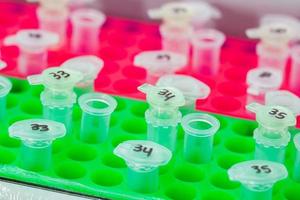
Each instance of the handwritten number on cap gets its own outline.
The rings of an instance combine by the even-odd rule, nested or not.
[[[164,101],[169,101],[167,100],[171,99],[175,97],[175,95],[167,89],[163,89],[159,91],[158,94],[159,95],[164,96],[165,97]]]
[[[133,151],[138,152],[142,152],[148,155],[147,156],[147,157],[151,156],[152,152],[153,152],[153,148],[146,147],[142,145],[139,144],[135,146],[133,150]]]
[[[258,76],[261,78],[268,78],[272,76],[272,73],[268,72],[263,72]]]
[[[48,131],[49,130],[48,125],[35,124],[31,124],[31,129],[34,130],[38,130],[44,132],[44,131]]]
[[[258,165],[254,165],[250,167],[255,170],[256,170],[256,172],[257,174],[264,173],[268,174],[272,172],[272,171],[268,165],[260,165],[262,166]]]
[[[39,33],[35,33],[31,32],[28,34],[30,38],[39,39],[43,36]]]
[[[53,75],[54,78],[58,80],[60,80],[63,76],[63,78],[67,78],[71,75],[70,74],[65,72],[66,71],[61,70],[56,72],[52,72],[49,74]]]
[[[169,61],[171,58],[171,56],[167,54],[159,54],[159,56],[158,54],[156,58],[159,60],[164,60]]]
[[[287,115],[287,113],[283,112],[281,112],[277,109],[274,108],[268,113],[278,119],[284,119]]]
[[[174,9],[173,7],[173,12],[177,14],[184,13],[188,11],[184,8],[180,7],[175,7]]]

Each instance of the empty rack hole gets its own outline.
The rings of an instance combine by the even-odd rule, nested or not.
[[[56,174],[62,178],[69,179],[78,179],[84,177],[86,174],[86,170],[84,166],[77,162],[69,161],[62,163],[57,166],[55,172],[56,170]]]
[[[205,173],[203,169],[190,164],[184,164],[177,167],[174,172],[174,176],[178,179],[187,182],[196,182],[200,181],[205,177]]]
[[[91,176],[91,180],[96,184],[101,186],[105,186],[110,187],[115,186],[121,184],[123,180],[123,175],[118,172],[114,170],[108,169],[99,169],[95,171],[94,171]]]

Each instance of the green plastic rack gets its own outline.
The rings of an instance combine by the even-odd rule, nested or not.
[[[146,131],[147,127],[144,117],[144,113],[148,106],[145,102],[117,97],[118,106],[112,116],[108,141],[100,144],[88,144],[77,140],[80,128],[81,111],[78,105],[74,106],[73,121],[73,137],[66,139],[58,139],[53,144],[53,160],[51,169],[40,172],[33,172],[24,170],[18,167],[20,141],[10,138],[7,131],[9,125],[17,121],[30,118],[39,118],[42,114],[42,107],[38,96],[44,88],[39,86],[29,86],[26,80],[12,79],[13,85],[12,92],[8,95],[7,116],[5,120],[0,122],[0,176],[4,178],[80,193],[88,195],[110,199],[175,199],[230,200],[239,199],[240,191],[240,184],[229,180],[226,170],[234,164],[246,160],[252,159],[255,146],[252,134],[257,125],[256,122],[212,114],[220,120],[222,126],[215,137],[214,143],[213,160],[208,164],[194,164],[184,161],[182,156],[183,138],[183,130],[179,126],[177,149],[170,163],[160,168],[160,186],[157,192],[149,194],[136,193],[127,188],[127,167],[123,160],[113,155],[113,149],[120,143],[127,140],[146,139]],[[277,200],[281,199],[294,200],[300,199],[300,184],[295,182],[290,177],[277,183],[273,190],[273,197]],[[292,174],[295,149],[291,142],[287,149],[286,166]],[[298,131],[294,129],[290,131],[293,135]]]

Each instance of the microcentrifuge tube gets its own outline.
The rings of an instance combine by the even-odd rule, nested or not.
[[[215,134],[218,130],[220,126],[220,122],[216,118],[211,115],[200,113],[192,113],[184,116],[181,123],[185,133],[184,138],[184,149],[183,151],[184,157],[187,161],[195,163],[206,163],[210,161],[212,156],[213,148],[213,139]]]
[[[278,90],[274,91],[271,91],[266,93],[265,100],[265,104],[271,106],[281,106],[287,108],[295,114],[295,116],[296,116],[300,115],[300,98],[296,95],[289,91],[285,90]]]
[[[141,67],[147,70],[147,83],[154,84],[155,84],[158,78],[166,74],[172,74],[186,66],[187,62],[187,57],[183,55],[175,53],[168,51],[160,50],[156,50],[154,51],[147,51],[137,54],[134,58],[134,65],[137,66]]]
[[[254,138],[256,143],[255,154],[255,159],[268,160],[283,163],[285,158],[285,153],[286,147],[290,140],[290,134],[288,128],[296,125],[296,118],[293,112],[286,108],[281,106],[274,106],[262,105],[257,103],[253,103],[246,106],[247,110],[256,113],[256,120],[259,126],[254,131]]]
[[[211,29],[203,29],[197,31],[193,33],[192,40],[193,51],[192,62],[193,71],[198,74],[207,75],[215,75],[218,73],[220,64],[220,56],[221,46],[224,44],[225,40],[225,35],[221,32],[217,30]]]
[[[37,9],[37,15],[39,22],[39,27],[40,29],[55,33],[59,36],[59,41],[57,45],[51,46],[55,49],[59,48],[64,45],[65,45],[66,41],[67,27],[68,17],[69,13],[67,9],[60,10],[54,11],[45,9],[41,7]]]
[[[45,88],[40,97],[43,107],[43,115],[45,119],[53,120],[64,124],[67,130],[68,136],[71,132],[71,126],[73,106],[76,101],[76,95],[73,90],[76,84],[76,83],[80,82],[83,77],[81,73],[77,71],[72,70],[59,67],[53,67],[45,70],[40,74],[26,77],[31,85],[37,85],[42,84]]]
[[[125,160],[128,167],[127,185],[134,191],[142,193],[152,193],[158,190],[159,184],[159,171],[158,167],[166,164],[171,160],[172,154],[170,150],[158,144],[151,141],[139,140],[130,140],[120,143],[114,150],[114,154],[121,158]]]
[[[66,41],[67,27],[68,18],[69,14],[68,6],[69,0],[29,0],[32,1],[39,1],[40,5],[37,9],[36,11],[40,29],[55,33],[59,36],[59,43],[53,47],[58,48],[64,45]]]
[[[108,95],[99,93],[86,93],[79,97],[78,101],[79,105],[83,112],[82,114],[80,134],[80,140],[90,143],[98,143],[103,142],[107,139],[108,135],[109,128],[111,115],[115,109],[117,105],[116,100],[112,97]]]
[[[211,92],[210,87],[203,82],[191,76],[185,75],[173,74],[169,74],[171,75],[165,75],[161,77],[160,78],[157,82],[156,85],[162,87],[173,87],[179,89],[183,94],[185,98],[185,104],[182,108],[181,106],[181,110],[188,111],[188,112],[194,110],[195,108],[197,98],[202,100],[207,98]]]
[[[84,8],[76,10],[71,14],[72,33],[71,44],[71,49],[73,53],[80,54],[95,54],[98,52],[99,48],[99,42],[100,42],[99,38],[100,30],[106,19],[106,16],[101,12],[95,9],[89,9]]]
[[[26,0],[29,2],[39,2],[40,4],[36,11],[40,29],[55,33],[59,36],[59,43],[52,47],[56,49],[62,46],[66,43],[67,30],[68,20],[70,12],[70,7],[74,4],[84,4],[90,2],[90,0]]]
[[[9,92],[10,92],[12,88],[12,84],[10,80],[4,77],[0,76],[0,120],[3,120],[5,118],[6,112],[6,106],[7,96]]]
[[[148,110],[146,110],[145,114],[145,118],[148,125],[147,128],[147,137],[148,139],[164,146],[168,148],[172,151],[174,151],[176,147],[177,132],[177,128],[178,124],[181,120],[182,115],[180,111],[179,112],[179,107],[185,105],[185,100],[183,95],[178,89],[170,87],[165,87],[153,86],[149,84],[144,84],[137,88],[141,91],[146,94],[146,99],[150,106]]]
[[[260,42],[257,45],[256,49],[258,57],[258,67],[271,67],[280,70],[284,72],[289,54],[289,43],[292,39],[296,37],[298,30],[288,24],[278,21],[280,22],[266,23],[261,25],[260,27],[252,29],[247,29],[246,33],[249,38],[259,38]]]
[[[20,167],[27,170],[36,171],[43,171],[48,169],[51,165],[51,157],[52,153],[51,148],[52,143],[55,139],[63,137],[66,133],[65,126],[61,123],[49,120],[43,119],[30,119],[16,122],[9,127],[9,133],[10,137],[21,139],[22,143],[19,163]]]
[[[300,182],[300,133],[299,133],[295,135],[293,139],[294,144],[296,149],[296,153],[295,158],[293,174],[293,178],[295,181]]]
[[[81,72],[83,76],[82,80],[78,83],[77,82],[76,87],[75,89],[76,93],[81,95],[82,94],[90,92],[94,92],[95,88],[94,87],[94,82],[104,65],[104,61],[96,56],[89,55],[87,56],[80,56],[73,58],[70,59],[64,62],[61,66],[63,68],[69,69]]]
[[[230,180],[240,182],[242,185],[242,191],[240,199],[243,200],[272,200],[272,189],[274,184],[279,181],[288,177],[288,172],[286,168],[283,164],[265,160],[252,160],[250,161],[246,161],[233,165],[228,171],[228,173]]]
[[[170,26],[166,24],[162,24],[159,29],[162,39],[162,49],[166,51],[170,51],[176,53],[181,54],[188,58],[189,58],[190,52],[190,41],[193,31],[194,30],[190,27],[184,27]]]
[[[263,104],[265,103],[265,94],[268,92],[277,90],[281,87],[283,80],[283,75],[282,71],[268,67],[261,67],[259,68],[255,68],[248,71],[247,76],[247,82],[248,86],[247,91],[247,104],[255,102]]]
[[[291,67],[289,81],[289,88],[294,92],[299,95],[300,95],[300,81],[299,77],[300,71],[300,46],[295,46],[297,47],[293,47],[291,51]]]
[[[47,50],[49,47],[58,43],[59,39],[57,34],[42,30],[34,29],[27,29],[19,31],[16,35],[7,36],[4,40],[4,45],[15,45],[19,47],[20,53],[18,59],[18,69],[20,73],[27,75],[35,74],[40,73],[47,67],[47,60],[48,54]]]

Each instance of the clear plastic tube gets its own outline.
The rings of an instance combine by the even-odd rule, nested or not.
[[[159,186],[159,172],[158,168],[155,169],[151,171],[143,172],[134,170],[130,168],[128,168],[128,178],[127,183],[128,181],[128,186],[133,190],[137,192],[144,193],[152,193],[158,190]]]
[[[184,157],[187,161],[195,163],[208,163],[211,159],[213,148],[213,137],[221,125],[217,119],[210,115],[199,113],[193,113],[187,115],[183,117],[182,122],[182,126],[185,132],[184,141]]]
[[[35,171],[43,171],[48,169],[51,165],[51,157],[52,153],[51,149],[52,141],[58,138],[63,137],[66,133],[65,126],[61,123],[49,120],[43,119],[30,119],[16,122],[9,127],[9,133],[10,137],[16,138],[22,140],[22,144],[21,148],[19,164],[21,168],[28,170]]]
[[[69,11],[66,9],[55,11],[50,10],[40,7],[37,10],[37,15],[39,23],[39,27],[40,29],[55,33],[59,36],[59,43],[53,46],[52,48],[56,49],[61,47],[61,46],[65,45],[66,42],[67,26]]]
[[[70,135],[72,132],[72,121],[73,105],[69,107],[70,106],[61,106],[57,107],[45,104],[43,106],[43,116],[46,120],[47,119],[62,123],[64,124],[67,130],[67,134]],[[42,100],[42,104],[44,103]]]
[[[258,44],[257,47],[258,63],[258,67],[271,67],[275,69],[277,69],[284,72],[286,67],[287,62],[289,57],[289,50],[286,46],[286,48],[275,48],[267,46],[265,46],[262,44]]]
[[[4,45],[14,45],[19,47],[20,51],[18,59],[18,68],[19,72],[25,75],[28,75],[40,73],[47,67],[47,60],[48,54],[47,49],[52,46],[58,43],[59,39],[58,35],[54,33],[42,30],[36,29],[24,29],[26,30],[21,30],[15,35],[8,36],[4,40]]]
[[[160,26],[160,33],[162,37],[162,46],[163,50],[169,51],[184,55],[188,58],[189,58],[190,52],[190,39],[192,32],[192,31],[191,27],[177,27],[169,26],[164,24]]]
[[[285,150],[290,140],[290,134],[288,128],[296,125],[296,118],[293,112],[288,109],[284,107],[278,106],[260,105],[262,104],[253,103],[245,107],[250,111],[256,113],[256,120],[259,125],[254,131],[254,137],[256,144],[255,155],[255,159],[262,160],[268,160],[283,163],[285,158]]]
[[[179,110],[179,106],[185,105],[185,100],[183,95],[178,89],[170,87],[164,87],[154,86],[147,84],[138,87],[138,89],[147,95],[147,102],[150,104],[150,108],[146,111],[145,116],[146,120],[148,124],[147,135],[148,139],[158,143],[168,148],[174,152],[176,143],[177,135],[177,126],[181,119],[181,114]]]
[[[97,93],[88,93],[81,96],[78,101],[81,108],[83,112],[81,122],[80,136],[80,140],[90,143],[98,143],[103,142],[107,139],[109,130],[109,125],[111,114],[115,109],[117,105],[117,103],[115,99],[108,95]]]
[[[240,182],[242,185],[242,191],[241,195],[239,199],[246,200],[255,200],[259,199],[264,200],[272,200],[272,189],[274,184],[279,181],[288,177],[288,172],[286,168],[283,164],[265,160],[250,160],[246,161],[233,165],[228,171],[229,179],[231,180]]]
[[[104,14],[94,9],[78,9],[71,14],[71,21],[73,30],[72,34],[71,43],[71,48],[74,53],[81,54],[95,54],[98,52],[99,48],[99,36],[101,28],[106,18]]]
[[[263,145],[265,144],[260,144],[256,143],[255,154],[254,158],[260,160],[268,160],[281,163],[284,163],[285,159],[285,155],[287,143],[286,146],[279,147],[267,146]]]
[[[192,39],[193,53],[192,61],[193,71],[196,73],[206,75],[214,75],[218,73],[220,62],[220,55],[221,47],[223,44],[225,40],[225,36],[222,32],[212,29],[204,29],[202,30],[196,31],[193,35]]]
[[[128,187],[134,191],[142,193],[151,193],[157,191],[159,187],[159,172],[158,167],[166,164],[171,160],[172,154],[170,150],[156,143],[151,141],[141,140],[130,140],[122,143],[117,146],[114,150],[114,154],[121,158],[125,160],[128,166],[128,170],[127,183]]]
[[[242,186],[242,195],[241,200],[259,200],[257,199],[266,200],[271,200],[272,198],[272,188],[266,189],[268,190],[261,191],[257,191],[249,189],[247,186]]]
[[[22,143],[20,155],[21,158],[20,163],[19,162],[21,168],[33,171],[43,171],[47,169],[51,166],[51,158],[52,150],[51,146],[49,146],[41,148],[34,148],[30,147],[23,143]]]
[[[154,113],[149,110],[147,110],[145,114],[146,121],[148,125],[147,126],[147,139],[156,142],[161,145],[164,146],[174,152],[176,148],[177,136],[178,123],[180,122],[181,118],[181,113],[178,111],[177,117],[176,115],[172,118],[164,119],[160,118],[154,114]]]
[[[63,123],[66,127],[68,131],[68,136],[71,132],[72,112],[74,103],[76,102],[76,95],[73,91],[74,86],[79,82],[80,82],[83,77],[82,73],[74,70],[57,67],[53,67],[45,70],[41,74],[33,75],[26,77],[31,85],[37,85],[41,84],[45,86],[45,90],[41,94],[40,98],[43,106],[43,112],[44,118],[49,119]]]

